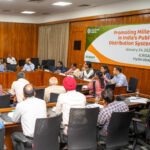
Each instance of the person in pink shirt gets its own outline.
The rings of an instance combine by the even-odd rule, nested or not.
[[[101,71],[97,70],[94,75],[94,77],[90,83],[88,85],[88,89],[90,90],[89,93],[93,94],[95,96],[96,95],[101,97],[101,92],[105,90],[106,84],[106,83],[103,77],[103,73]]]

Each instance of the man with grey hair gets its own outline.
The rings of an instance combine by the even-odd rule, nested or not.
[[[58,81],[56,77],[51,77],[49,80],[49,84],[50,86],[46,88],[45,87],[44,99],[46,102],[47,104],[49,102],[50,98],[50,93],[55,93],[59,94],[64,93],[66,92],[65,88],[63,86],[59,86],[58,83]]]
[[[10,94],[14,96],[15,96],[14,101],[15,102],[19,102],[19,103],[23,101],[23,89],[25,85],[29,84],[29,83],[25,78],[25,73],[24,72],[20,72],[17,74],[17,78],[18,80],[13,82],[11,88]]]

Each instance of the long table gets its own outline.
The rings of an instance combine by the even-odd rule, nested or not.
[[[58,84],[61,85],[62,85],[62,82],[65,77],[65,76],[57,74],[56,74],[49,72],[38,70],[37,71],[29,72],[25,72],[26,76],[26,79],[31,83],[37,88],[45,87],[49,85],[49,78],[54,76],[55,77],[58,79]],[[11,134],[15,131],[20,131],[21,129],[21,128],[20,124],[16,123],[7,123],[5,124],[6,130],[6,134],[5,145],[7,146],[7,150],[13,150],[11,139]],[[17,80],[17,78],[16,77],[18,72],[3,72],[5,73],[0,73],[0,83],[3,87],[3,89],[10,89],[11,87],[12,82]],[[121,94],[125,94],[126,92],[126,87],[118,87],[114,89],[116,90],[115,94],[117,95]],[[88,84],[88,82],[81,79],[76,79],[77,84]],[[4,109],[0,109],[0,112],[4,112],[3,113],[12,111],[15,108],[6,108]],[[56,105],[55,103],[51,104],[47,104],[47,107],[52,107]],[[91,103],[93,101],[94,103],[94,99],[91,99]],[[89,99],[86,101],[90,101]]]

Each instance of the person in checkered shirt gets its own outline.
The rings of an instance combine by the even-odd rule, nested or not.
[[[101,95],[102,95],[102,99],[104,100],[104,107],[100,112],[98,118],[98,125],[102,126],[102,129],[101,129],[99,134],[103,136],[106,136],[107,130],[111,117],[112,113],[115,112],[125,112],[129,111],[128,105],[125,102],[121,101],[115,101],[114,99],[114,95],[112,90],[111,89],[107,89],[103,91]]]

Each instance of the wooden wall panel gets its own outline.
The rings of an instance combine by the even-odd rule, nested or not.
[[[144,14],[139,14],[137,10],[137,16],[134,12],[133,16],[132,13],[125,16],[121,15],[117,15],[113,17],[113,15],[107,16],[107,18],[99,17],[102,19],[93,19],[95,18],[88,20],[88,19],[84,21],[76,20],[78,21],[73,20],[73,22],[70,22],[70,38],[69,43],[68,62],[68,67],[70,67],[73,62],[77,62],[79,68],[84,62],[84,57],[86,41],[86,33],[87,27],[100,26],[113,25],[132,24],[146,23],[150,23],[150,13]],[[126,75],[128,80],[129,80],[130,77],[135,77],[139,79],[138,88],[141,90],[139,91],[146,94],[150,94],[150,70],[142,69],[138,68],[126,67],[122,66],[123,73]],[[74,39],[75,40],[81,40],[82,42],[82,44],[80,53],[80,55],[78,51],[74,51],[73,48]],[[95,63],[93,63],[93,68],[98,69],[100,69],[101,64]],[[108,65],[110,70],[111,74],[113,74],[112,72],[115,65]]]
[[[7,58],[9,52],[10,53],[18,60],[20,59],[24,59],[28,57],[37,57],[38,33],[38,26],[35,24],[16,23],[14,23],[0,22],[0,57]]]

